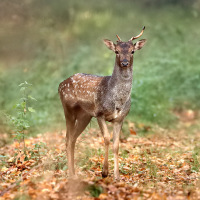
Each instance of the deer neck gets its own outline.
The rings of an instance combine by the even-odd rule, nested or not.
[[[116,61],[115,64],[113,72],[109,82],[109,87],[113,88],[114,87],[117,85],[124,87],[123,86],[123,85],[127,87],[128,84],[129,86],[131,91],[132,86],[133,74],[133,64],[129,67],[127,67],[123,68],[118,65]]]

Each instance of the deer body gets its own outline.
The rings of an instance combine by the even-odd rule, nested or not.
[[[113,130],[113,146],[115,167],[114,168],[114,175],[115,179],[119,179],[118,154],[120,132],[122,127],[123,121],[130,109],[131,103],[130,95],[131,96],[133,69],[133,55],[134,51],[141,48],[144,44],[146,40],[142,40],[133,45],[132,41],[124,42],[119,41],[116,45],[109,40],[104,40],[104,42],[108,47],[108,48],[116,52],[116,60],[112,76],[100,76],[78,73],[68,78],[59,85],[59,92],[65,115],[67,128],[66,141],[68,161],[69,175],[72,176],[75,174],[74,165],[74,149],[76,140],[86,127],[90,121],[92,117],[96,117],[104,139],[105,145],[105,157],[102,175],[104,177],[108,175],[108,150],[110,141],[110,137],[106,123],[106,121],[112,122],[114,127]]]

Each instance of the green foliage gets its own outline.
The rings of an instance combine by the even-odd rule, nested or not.
[[[34,147],[31,151],[30,149],[31,157],[31,158],[35,159],[39,162],[41,162],[41,156],[44,156],[47,152],[47,148],[46,144],[42,142],[39,142],[35,144],[34,143]]]
[[[125,170],[124,169],[125,165],[126,167],[126,163],[121,162],[119,168],[120,173],[125,174],[129,174],[129,172]]]
[[[25,131],[29,129],[30,126],[29,123],[28,115],[36,111],[31,107],[30,106],[30,101],[34,100],[35,101],[37,100],[30,95],[29,96],[29,91],[28,91],[31,86],[32,85],[27,82],[25,80],[25,82],[20,84],[19,87],[20,87],[21,97],[18,103],[13,106],[13,107],[15,110],[15,114],[13,115],[7,115],[7,117],[9,121],[13,126],[14,135],[14,139],[18,141],[20,143],[22,140],[24,144],[24,153],[25,151],[25,144],[24,140],[27,136],[25,133]]]
[[[88,147],[87,146],[84,152],[84,155],[82,156],[78,159],[78,163],[77,164],[85,170],[88,170],[92,168],[92,167],[96,167],[100,166],[98,167],[102,168],[102,164],[100,162],[96,162],[94,166],[94,163],[89,159],[94,156],[95,156],[95,155],[99,157],[103,155],[101,154],[105,154],[104,153],[102,150],[102,148],[94,149],[92,147],[92,149]]]
[[[0,156],[0,169],[1,167],[6,165],[6,160],[7,156],[1,155]]]
[[[53,159],[50,159],[44,163],[44,168],[47,170],[64,170],[64,171],[68,169],[67,162],[67,158],[65,153],[61,153],[63,154],[57,154],[59,155],[55,156],[55,159],[51,160]]]
[[[129,157],[129,151],[125,150],[122,150],[121,157],[124,159]]]
[[[173,1],[160,0],[152,1],[147,0],[139,1],[102,1],[98,3],[92,0],[80,1],[68,1],[60,0],[56,2],[52,0],[45,1],[36,1],[24,2],[22,8],[13,1],[9,8],[9,12],[5,12],[4,20],[0,21],[2,29],[1,37],[0,85],[0,110],[7,110],[11,112],[13,103],[18,96],[18,92],[14,87],[22,80],[29,80],[35,85],[31,93],[38,98],[36,106],[36,111],[27,124],[25,120],[20,122],[24,128],[40,129],[42,125],[57,126],[64,125],[64,115],[57,91],[59,83],[73,74],[79,72],[103,75],[111,75],[114,63],[114,54],[103,45],[102,39],[106,38],[116,41],[115,35],[119,34],[122,40],[127,40],[132,36],[138,34],[144,24],[146,29],[142,38],[147,38],[147,43],[142,50],[135,53],[134,58],[134,76],[132,96],[132,106],[129,116],[132,120],[147,123],[157,123],[163,126],[170,125],[177,120],[173,113],[173,109],[200,109],[200,83],[199,57],[200,51],[195,39],[188,40],[188,35],[192,38],[197,38],[200,28],[197,24],[199,23],[199,1],[184,1],[177,0]],[[27,112],[34,112],[33,106],[27,106]],[[44,12],[39,12],[37,8],[41,8]],[[22,111],[24,105],[19,105]],[[16,16],[15,20],[9,16]],[[27,9],[31,12],[22,12]]]
[[[199,172],[200,166],[200,161],[199,152],[200,148],[199,147],[195,147],[193,151],[192,158],[193,158],[193,162],[191,162],[192,167],[191,170],[193,172]]]
[[[19,194],[21,195],[17,195],[14,199],[15,200],[30,200],[31,199],[29,195],[27,194]]]
[[[156,164],[152,162],[147,152],[145,150],[144,154],[146,159],[147,168],[149,169],[149,174],[151,178],[156,178],[157,176],[157,172],[158,170],[156,165],[154,165]]]
[[[67,170],[68,166],[67,165],[67,160],[66,155],[64,152],[63,154],[56,156],[56,160],[57,160],[55,167],[55,170]]]
[[[102,187],[98,185],[92,184],[93,185],[89,185],[87,189],[90,193],[91,196],[94,197],[98,197],[103,191]]]
[[[42,142],[39,142],[35,144],[33,149],[29,148],[27,148],[25,144],[25,140],[29,135],[30,137],[28,130],[30,127],[30,122],[32,115],[32,114],[36,112],[34,108],[32,107],[32,103],[33,101],[37,101],[35,98],[30,95],[30,89],[32,85],[25,81],[19,85],[20,88],[20,92],[21,96],[18,103],[13,106],[14,111],[15,112],[11,115],[6,114],[8,121],[12,128],[12,131],[14,136],[14,140],[18,141],[19,143],[23,142],[23,154],[20,145],[19,147],[15,152],[15,157],[14,161],[15,163],[21,154],[25,155],[25,161],[29,159],[30,158],[37,160],[39,162],[41,162],[41,156],[45,154],[47,149],[46,144]]]

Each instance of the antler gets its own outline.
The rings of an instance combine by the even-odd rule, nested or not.
[[[120,37],[117,35],[115,36],[117,37],[119,41],[121,41]]]
[[[145,29],[145,26],[144,26],[140,34],[136,36],[131,38],[129,41],[131,41],[140,37],[141,37]]]

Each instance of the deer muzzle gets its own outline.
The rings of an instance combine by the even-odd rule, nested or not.
[[[127,59],[123,59],[122,63],[121,61],[121,66],[126,67],[129,65],[129,61]]]

